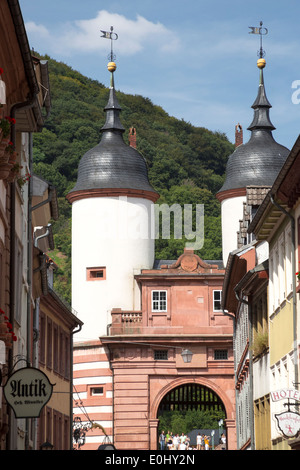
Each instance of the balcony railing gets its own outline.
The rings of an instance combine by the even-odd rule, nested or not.
[[[120,309],[113,309],[111,313],[112,315],[112,324],[110,328],[110,335],[139,333],[141,331],[142,323],[142,311],[124,311]]]

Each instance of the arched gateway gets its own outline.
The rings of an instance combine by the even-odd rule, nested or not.
[[[223,411],[225,415],[224,425],[225,425],[228,441],[231,442],[231,433],[234,428],[234,420],[232,419],[234,412],[231,402],[225,390],[223,390],[217,385],[209,380],[197,377],[199,378],[181,378],[173,381],[159,391],[151,407],[150,434],[151,448],[155,450],[157,443],[157,433],[159,422],[159,417],[163,411],[169,411],[176,410],[180,411],[195,410],[210,410]]]
[[[225,411],[224,404],[218,395],[214,391],[203,385],[195,383],[187,383],[178,386],[167,393],[161,401],[158,410],[158,417],[165,411],[176,411],[199,410],[204,410]]]

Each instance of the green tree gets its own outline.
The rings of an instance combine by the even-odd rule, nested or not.
[[[220,222],[220,206],[214,195],[222,186],[228,157],[234,150],[234,146],[221,132],[214,132],[168,115],[161,107],[153,104],[149,98],[138,95],[127,94],[117,91],[118,100],[122,108],[121,119],[125,130],[123,139],[127,142],[129,128],[133,126],[137,129],[137,147],[147,163],[150,182],[161,195],[159,203],[174,204],[204,204],[205,212],[205,238],[203,247],[198,254],[204,259],[221,259]],[[52,109],[41,133],[34,133],[33,144],[34,172],[55,185],[60,198],[64,198],[68,192],[76,184],[78,164],[85,152],[97,145],[101,138],[101,128],[105,121],[104,108],[107,104],[109,75],[106,85],[86,77],[62,62],[56,61],[48,56],[40,57],[48,60]],[[66,261],[70,256],[71,239],[67,234],[70,230],[70,214],[63,217],[62,223],[54,223],[56,242],[62,251],[57,261],[63,271],[66,266]],[[186,239],[177,240],[172,237],[168,240],[156,240],[156,257],[162,259],[176,259],[182,254]]]

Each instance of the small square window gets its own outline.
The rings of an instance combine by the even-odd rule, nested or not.
[[[168,350],[155,350],[154,353],[154,360],[168,360]]]
[[[228,360],[228,351],[226,350],[215,350],[214,353],[214,359],[217,360]]]
[[[91,390],[91,395],[94,396],[103,396],[104,392],[104,388],[102,387],[92,387]]]
[[[100,267],[96,268],[87,268],[87,281],[96,281],[105,280],[106,278],[106,268],[104,267]]]

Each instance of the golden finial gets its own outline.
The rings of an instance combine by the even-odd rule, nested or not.
[[[107,67],[110,72],[114,72],[115,71],[117,67],[116,68],[116,63],[114,62],[109,62],[107,66]]]
[[[265,68],[266,64],[266,60],[262,58],[261,58],[257,60],[257,66],[260,70],[261,69]]]

